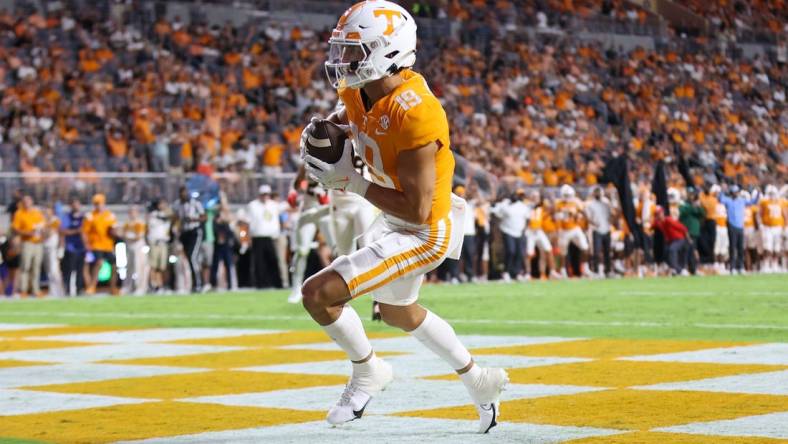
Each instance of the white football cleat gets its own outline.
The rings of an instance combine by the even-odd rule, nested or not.
[[[297,304],[301,302],[302,298],[302,294],[300,290],[300,288],[294,288],[289,296],[287,301],[292,304]]]
[[[490,429],[497,425],[497,419],[500,412],[500,395],[509,381],[508,375],[504,369],[498,368],[482,368],[479,376],[469,389],[473,398],[477,402],[475,406],[480,417],[479,428],[478,433],[488,433]]]
[[[327,415],[327,421],[335,426],[361,418],[370,400],[379,393],[384,390],[393,379],[393,372],[390,364],[377,357],[374,357],[366,363],[353,365],[353,374],[336,405],[332,406]]]
[[[475,406],[480,418],[479,427],[479,433],[484,434],[488,433],[490,429],[497,425],[497,419],[500,409],[500,402],[493,402],[495,403],[481,404],[474,405]]]

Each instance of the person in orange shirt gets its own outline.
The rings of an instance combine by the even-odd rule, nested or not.
[[[575,196],[575,190],[569,185],[563,185],[560,190],[560,199],[556,200],[555,208],[556,222],[557,220],[559,231],[559,237],[558,242],[561,259],[563,265],[560,272],[565,278],[567,275],[567,268],[569,265],[569,248],[570,244],[574,244],[581,252],[580,264],[580,273],[587,276],[591,275],[586,258],[589,248],[588,239],[580,224],[584,216],[584,204]]]
[[[700,194],[700,204],[704,209],[706,216],[701,229],[701,233],[699,241],[699,251],[701,263],[706,264],[712,264],[714,261],[714,249],[716,238],[717,224],[713,216],[715,214],[718,202],[716,195],[710,192],[710,188],[705,188],[703,193]]]
[[[123,286],[125,294],[133,294],[142,295],[147,291],[147,287],[149,268],[147,263],[146,244],[145,240],[146,228],[146,224],[140,213],[139,209],[135,204],[129,208],[129,218],[122,228],[122,235],[126,247],[127,263],[127,271]]]
[[[552,252],[553,248],[551,243],[544,229],[544,222],[546,215],[544,195],[537,191],[532,191],[529,197],[529,200],[532,207],[531,214],[527,225],[525,234],[526,238],[526,273],[529,277],[532,274],[531,265],[532,260],[538,247],[540,253],[539,268],[539,275],[544,278],[546,270],[550,270],[551,277],[558,278],[560,277],[555,268],[555,259]]]
[[[728,217],[726,206],[719,201],[718,196],[721,190],[720,185],[713,185],[709,192],[714,196],[716,203],[711,216],[716,225],[715,242],[714,240],[715,271],[722,274],[726,269],[726,265],[729,254],[729,241],[727,221]]]
[[[768,273],[775,272],[780,270],[779,260],[783,250],[783,231],[786,224],[785,211],[785,204],[780,200],[777,188],[773,185],[768,185],[765,190],[765,197],[760,201],[758,214],[761,227],[762,227],[762,244],[764,252],[764,262],[761,270]]]
[[[99,270],[106,260],[111,266],[112,270],[110,282],[110,288],[113,295],[118,294],[116,286],[116,268],[114,251],[115,237],[114,229],[116,222],[115,215],[106,208],[106,197],[102,194],[95,194],[93,198],[94,210],[86,215],[83,224],[83,237],[88,253],[86,259],[85,276],[86,294],[94,294],[98,283]]]
[[[21,239],[21,268],[18,280],[19,295],[26,298],[30,290],[36,295],[40,295],[40,288],[39,283],[43,257],[43,236],[46,226],[46,222],[43,213],[35,206],[31,196],[27,195],[22,198],[19,207],[13,216],[11,228]]]
[[[761,244],[760,240],[757,235],[758,233],[756,215],[759,209],[758,205],[748,205],[745,208],[743,227],[744,237],[743,241],[745,254],[744,253],[745,269],[749,271],[753,271],[755,266],[759,261],[759,252]],[[742,191],[742,197],[748,202],[751,198],[750,192]]]

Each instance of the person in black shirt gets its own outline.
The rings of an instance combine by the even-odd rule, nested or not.
[[[180,240],[183,246],[185,256],[187,257],[191,274],[192,286],[192,292],[198,292],[202,291],[201,273],[199,256],[200,252],[200,247],[204,238],[203,225],[206,219],[205,209],[198,199],[196,195],[190,195],[186,187],[181,187],[180,192],[180,200],[175,204],[175,208],[180,234]]]
[[[217,276],[220,264],[224,264],[225,268],[228,289],[237,289],[237,283],[233,260],[233,250],[236,243],[235,234],[231,227],[232,215],[228,207],[222,206],[213,221],[214,241],[214,250],[211,264],[210,277],[211,284],[213,288],[218,288]]]
[[[60,230],[64,240],[64,254],[61,264],[61,270],[64,282],[65,293],[72,295],[80,294],[85,287],[84,273],[83,272],[86,250],[83,240],[82,233],[84,214],[81,210],[81,204],[79,200],[75,198],[71,202],[69,211],[61,216],[61,221]],[[75,283],[72,288],[72,278]]]

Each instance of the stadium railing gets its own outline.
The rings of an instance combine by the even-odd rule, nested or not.
[[[75,197],[86,203],[90,202],[91,196],[96,193],[105,193],[108,204],[137,204],[146,205],[157,199],[166,199],[171,202],[177,199],[179,188],[187,183],[189,188],[212,193],[221,190],[231,203],[244,203],[256,198],[259,185],[270,184],[276,194],[284,197],[292,186],[295,175],[291,173],[263,174],[259,173],[215,173],[210,178],[194,173],[177,174],[165,173],[125,173],[103,172],[77,173],[7,173],[0,173],[0,201],[11,202],[14,190],[21,189],[32,195],[37,202],[42,203],[67,200]]]

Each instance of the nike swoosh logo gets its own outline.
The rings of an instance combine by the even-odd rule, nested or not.
[[[371,398],[367,400],[367,401],[361,409],[357,411],[353,409],[353,413],[356,419],[357,419],[361,418],[365,409],[371,400]]]
[[[369,27],[367,26],[359,25],[359,28],[362,29],[368,29]]]

